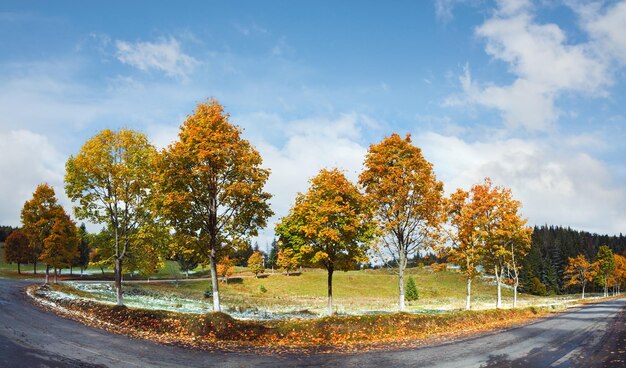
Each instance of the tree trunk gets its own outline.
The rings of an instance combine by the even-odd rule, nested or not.
[[[472,280],[469,276],[467,279],[467,290],[466,301],[466,305],[465,309],[469,311],[470,310],[471,292],[471,282]]]
[[[55,266],[54,271],[54,284],[55,284],[59,283],[57,282],[58,278],[57,280],[58,275],[57,273],[57,269]]]
[[[519,282],[516,276],[514,283],[514,293],[513,304],[513,308],[517,308],[517,291],[519,283]]]
[[[327,282],[328,286],[328,315],[331,316],[333,315],[332,302],[332,278],[334,270],[332,266],[328,268],[328,278]]]
[[[497,286],[497,300],[496,307],[497,309],[501,308],[502,305],[501,300],[501,274],[500,274],[498,266],[495,266],[495,274]]]
[[[18,274],[21,274],[20,263],[21,262],[17,262]]]
[[[116,296],[116,301],[118,306],[122,306],[123,304],[122,281],[122,260],[118,258],[116,258],[114,265],[115,282]]]
[[[399,283],[398,288],[399,286],[399,311],[401,312],[405,311],[405,302],[404,279],[404,270],[406,266],[406,257],[404,253],[404,246],[400,246],[400,257],[398,265],[399,271],[398,273],[399,277],[398,279]]]
[[[70,275],[73,275],[73,268],[74,267],[70,266]]]
[[[221,311],[220,307],[218,278],[216,266],[215,251],[211,249],[210,260],[210,264],[211,278],[213,298],[213,312],[219,312]]]
[[[36,276],[37,272],[36,272],[37,270],[37,263],[35,259],[34,261],[34,273]]]
[[[399,270],[399,311],[402,312],[405,310],[405,304],[404,283],[404,271],[402,267],[400,265]]]
[[[581,300],[584,300],[585,296],[585,283],[583,283],[582,286],[582,293]]]
[[[49,267],[50,266],[46,265],[45,283],[47,286],[49,279]]]
[[[607,297],[608,296],[608,292],[607,277],[604,277],[604,297]]]

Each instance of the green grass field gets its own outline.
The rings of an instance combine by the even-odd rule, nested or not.
[[[322,269],[307,269],[302,274],[289,276],[280,273],[268,274],[258,279],[248,275],[241,277],[235,276],[226,283],[220,282],[219,286],[223,304],[228,308],[254,309],[274,311],[293,311],[306,310],[320,314],[324,313],[327,297],[327,273]],[[386,312],[397,310],[397,297],[398,293],[397,276],[385,270],[360,270],[362,271],[335,272],[333,280],[333,293],[335,310],[340,313]],[[441,311],[462,309],[465,305],[465,281],[462,275],[453,270],[434,273],[428,267],[408,269],[408,273],[415,279],[420,297],[417,301],[408,302],[407,311]],[[174,295],[185,298],[204,299],[204,293],[210,285],[209,280],[196,280],[174,283],[155,282],[151,283],[133,284],[134,287],[165,295]],[[496,287],[490,280],[477,278],[473,283],[472,294],[472,309],[487,309],[495,307]],[[559,303],[575,299],[575,296],[541,297],[522,294],[518,296],[518,306],[541,305]],[[513,292],[509,287],[503,286],[502,290],[504,307],[512,305]]]

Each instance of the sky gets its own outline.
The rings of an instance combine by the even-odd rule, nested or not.
[[[447,194],[491,177],[494,183],[511,189],[530,225],[559,225],[604,234],[626,233],[626,1],[559,1],[485,0],[381,1],[187,1],[183,2],[123,1],[89,2],[3,0],[0,9],[0,224],[19,226],[21,208],[39,183],[49,183],[68,212],[72,206],[64,192],[64,166],[69,155],[78,153],[83,143],[103,129],[129,128],[145,133],[159,149],[177,139],[179,127],[199,102],[215,97],[260,153],[272,173],[265,189],[274,195],[271,202],[275,215],[257,239],[262,247],[272,239],[275,221],[286,215],[297,193],[307,191],[308,182],[320,169],[338,167],[355,182],[369,146],[394,133],[410,134],[444,185]]]

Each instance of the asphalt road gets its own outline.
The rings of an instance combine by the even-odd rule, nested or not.
[[[266,356],[227,352],[206,352],[161,345],[147,341],[132,339],[85,326],[43,311],[29,303],[22,289],[27,282],[0,279],[0,367],[254,367],[298,366],[303,367],[478,367],[626,367],[626,339],[625,316],[626,299],[613,300],[587,306],[524,326],[456,341],[414,349],[356,354],[338,354]]]

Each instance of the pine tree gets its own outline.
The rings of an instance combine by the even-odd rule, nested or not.
[[[408,279],[406,286],[406,292],[405,296],[408,301],[412,301],[420,299],[419,298],[419,294],[414,280],[412,276],[409,276]]]

